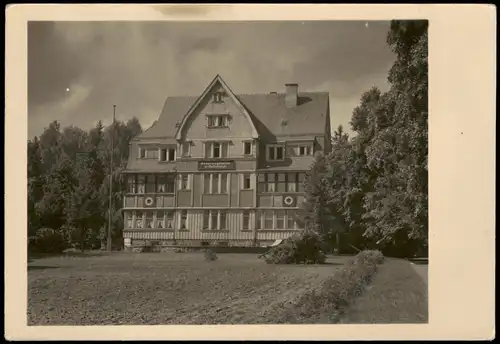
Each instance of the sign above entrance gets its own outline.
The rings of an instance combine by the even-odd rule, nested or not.
[[[201,170],[234,170],[235,168],[235,161],[231,160],[227,160],[225,161],[199,161],[198,164],[198,169]]]

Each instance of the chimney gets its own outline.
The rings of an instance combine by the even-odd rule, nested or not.
[[[286,106],[289,107],[293,107],[297,106],[298,98],[298,84],[290,83],[286,84],[285,85],[286,89],[285,102]]]

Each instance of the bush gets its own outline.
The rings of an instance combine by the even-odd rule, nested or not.
[[[218,258],[214,250],[212,249],[208,249],[204,251],[204,257],[206,261],[213,261],[218,259]]]
[[[360,294],[371,281],[377,270],[377,266],[373,258],[376,254],[361,252],[346,265],[316,288],[303,294],[298,298],[287,304],[277,317],[278,322],[297,323],[310,323],[312,319],[319,319],[323,322],[333,323],[338,322],[340,316],[345,308],[351,301],[355,297]],[[325,315],[328,319],[324,319]]]
[[[310,233],[302,233],[286,239],[279,245],[270,249],[268,252],[263,255],[266,263],[271,264],[317,264],[315,263],[323,264],[327,258],[321,249],[321,240],[317,235]]]
[[[384,256],[381,251],[375,250],[365,250],[358,253],[355,257],[350,263],[353,264],[365,263],[378,264],[383,264],[384,260]]]
[[[37,253],[47,253],[56,254],[63,253],[63,251],[69,247],[68,242],[64,234],[51,228],[42,228],[37,231],[36,235],[29,238],[28,248],[30,252]]]

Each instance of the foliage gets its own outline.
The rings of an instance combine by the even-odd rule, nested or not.
[[[355,297],[362,293],[377,271],[377,266],[371,259],[360,259],[362,252],[329,278],[315,288],[305,293],[299,298],[288,303],[281,314],[282,318],[279,322],[294,323],[311,323],[311,319],[316,323],[338,323],[342,314]],[[320,319],[316,318],[323,313],[324,317]]]
[[[210,248],[204,251],[204,259],[207,261],[213,261],[218,259],[218,258],[214,250]]]
[[[343,232],[341,237],[358,247],[376,249],[398,256],[408,256],[427,249],[428,227],[428,106],[427,21],[392,21],[386,41],[397,57],[387,77],[391,88],[384,93],[374,86],[362,95],[359,105],[354,109],[350,123],[355,135],[350,139],[340,126],[332,137],[332,151],[325,157],[317,158],[308,177],[304,204],[305,218],[320,235],[324,241]]]
[[[37,231],[36,235],[29,238],[29,252],[34,253],[61,253],[68,248],[68,241],[62,232],[49,228],[42,228]]]
[[[316,263],[323,264],[326,258],[321,248],[321,240],[320,236],[311,232],[304,232],[293,236],[284,240],[281,244],[270,249],[267,253],[263,255],[265,262],[269,264],[318,264]]]
[[[105,127],[100,120],[93,129],[86,131],[74,126],[62,128],[57,121],[53,121],[40,136],[28,141],[28,235],[33,239],[41,228],[47,227],[58,233],[69,241],[75,243],[82,249],[88,246],[98,246],[97,241],[106,239],[109,209],[109,183],[111,136],[113,132],[114,144],[113,157],[112,234],[113,241],[120,241],[122,236],[123,220],[119,211],[123,189],[123,181],[120,174],[128,158],[130,140],[142,131],[139,121],[135,117],[126,123],[116,121],[114,125]]]

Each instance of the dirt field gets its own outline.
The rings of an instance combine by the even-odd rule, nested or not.
[[[307,290],[318,285],[320,281],[332,275],[337,268],[347,261],[348,257],[329,259],[330,264],[319,266],[285,266],[267,265],[254,254],[219,254],[219,261],[205,262],[202,253],[141,253],[88,257],[62,257],[38,259],[29,263],[28,272],[28,325],[66,325],[167,324],[225,324],[276,323],[275,319],[282,310],[282,305]]]

